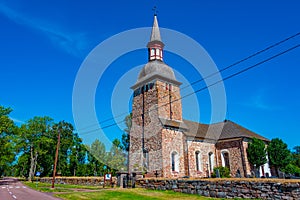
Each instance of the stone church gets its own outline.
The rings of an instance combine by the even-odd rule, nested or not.
[[[183,119],[182,116],[182,107],[180,91],[180,87],[181,83],[177,80],[171,67],[164,63],[163,58],[163,54],[164,44],[161,39],[157,18],[155,14],[150,40],[147,45],[148,51],[148,62],[142,69],[139,74],[137,81],[131,88],[134,92],[133,96],[132,113],[132,127],[130,133],[129,164],[129,172],[139,172],[143,171],[147,177],[163,177],[168,178],[187,177],[210,177],[213,171],[214,167],[223,166],[229,167],[232,178],[238,175],[242,177],[246,177],[251,174],[253,168],[248,161],[246,149],[251,138],[256,137],[268,143],[269,140],[229,120],[214,124],[204,124]],[[266,164],[260,168],[261,175],[271,175],[269,166]]]

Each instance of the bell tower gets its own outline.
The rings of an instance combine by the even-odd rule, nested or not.
[[[132,127],[130,133],[129,164],[129,172],[143,172],[150,176],[156,175],[162,177],[175,177],[172,175],[185,175],[184,168],[183,135],[182,130],[185,126],[182,120],[182,109],[180,91],[181,82],[177,81],[174,72],[171,67],[164,63],[163,58],[163,53],[164,43],[162,42],[156,14],[154,18],[150,40],[147,45],[148,51],[148,63],[142,69],[139,74],[137,82],[130,88],[133,90],[132,119]],[[178,156],[178,163],[176,171],[172,167],[172,152],[177,152]]]

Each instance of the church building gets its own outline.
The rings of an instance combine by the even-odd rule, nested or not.
[[[181,83],[176,79],[174,72],[163,60],[164,56],[163,52],[164,44],[161,38],[156,14],[154,20],[150,40],[147,45],[148,51],[148,62],[142,69],[139,74],[137,81],[131,88],[134,92],[132,107],[132,127],[130,133],[129,164],[129,172],[144,172],[146,177],[163,177],[168,178],[191,177],[195,178],[199,177],[210,177],[215,167],[221,166],[230,168],[230,174],[233,178],[237,175],[244,177],[250,176],[254,167],[248,162],[246,150],[249,142],[253,137],[258,138],[268,143],[269,140],[229,120],[214,124],[204,124],[183,119],[182,116],[182,107],[180,91],[180,87]],[[271,175],[269,165],[266,164],[260,168],[261,175]]]

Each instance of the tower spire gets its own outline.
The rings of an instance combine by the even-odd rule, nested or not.
[[[160,32],[157,19],[157,15],[155,13],[154,15],[154,20],[153,24],[152,29],[150,40],[151,42],[154,41],[160,41],[161,43],[161,39]]]
[[[155,12],[154,17],[154,19],[151,33],[150,40],[147,46],[148,48],[148,61],[158,60],[163,61],[163,51],[164,43],[162,42],[159,28],[158,23],[157,16]]]

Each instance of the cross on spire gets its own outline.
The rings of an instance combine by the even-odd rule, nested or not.
[[[152,9],[154,13],[155,17],[157,15],[158,11],[156,6],[155,5]]]

